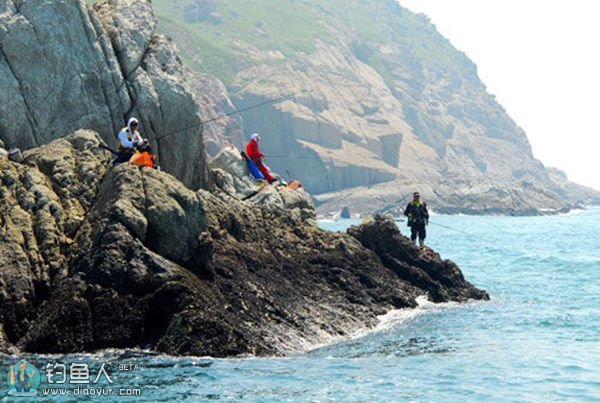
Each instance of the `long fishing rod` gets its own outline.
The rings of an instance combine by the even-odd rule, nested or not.
[[[447,229],[457,232],[467,235],[469,235],[470,234],[464,231],[460,230],[447,226],[433,222],[430,222],[430,224],[434,225]]]
[[[192,125],[172,132],[169,132],[163,135],[156,138],[155,140],[158,141],[164,138],[173,136],[179,133],[184,132],[192,128],[199,127],[218,120],[228,117],[250,110],[266,105],[279,103],[292,98],[296,95],[292,94],[290,95],[284,96],[274,100],[270,100],[255,104],[245,108],[235,110],[226,114]]]
[[[111,148],[108,147],[102,144],[98,144],[99,148],[101,148],[110,152],[113,154],[118,156],[119,154],[119,153]]]
[[[266,155],[266,158],[277,158],[296,159],[320,159],[320,157],[316,156],[296,156],[278,155]]]
[[[290,94],[276,99],[274,100],[270,100],[255,104],[248,107],[232,111],[228,113],[193,125],[171,132],[165,134],[156,138],[155,141],[159,142],[158,141],[164,138],[172,136],[190,129],[192,128],[201,126],[224,118],[263,106],[269,104],[275,104],[294,97],[294,94]],[[102,144],[99,144],[99,147],[112,153],[113,154],[118,156],[120,154],[118,152]]]
[[[447,226],[433,222],[429,222],[431,221],[427,222],[432,225],[438,226],[443,228],[451,230],[457,232],[467,235],[470,235],[467,232],[460,230]],[[396,219],[393,221],[398,222],[404,222],[407,220],[401,219]]]

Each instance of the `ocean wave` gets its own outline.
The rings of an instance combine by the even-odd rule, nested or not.
[[[411,308],[395,309],[390,311],[385,314],[378,317],[380,323],[373,329],[369,333],[384,331],[392,329],[417,317],[424,314],[441,310],[439,309],[450,308],[460,306],[460,304],[455,302],[439,303],[434,303],[428,300],[427,296],[423,295],[416,298],[417,306],[416,308]]]

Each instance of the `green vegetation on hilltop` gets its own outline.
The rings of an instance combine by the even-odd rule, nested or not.
[[[378,48],[385,45],[401,46],[404,54],[415,61],[462,72],[474,70],[474,66],[444,38],[437,31],[425,16],[415,14],[403,8],[394,0],[262,0],[258,1],[234,0],[154,0],[153,5],[160,22],[160,29],[175,39],[179,44],[187,64],[194,69],[215,75],[227,84],[231,83],[237,72],[256,64],[277,63],[282,60],[308,56],[314,51],[317,41],[349,47],[356,42],[365,44],[370,50],[362,59],[378,71],[388,81],[391,74]]]
[[[333,40],[330,30],[321,22],[322,18],[315,8],[307,7],[304,2],[291,0],[261,0],[260,2],[239,0],[223,1],[189,0],[155,0],[153,4],[161,25],[161,30],[175,37],[180,44],[186,60],[194,67],[217,76],[227,83],[231,81],[236,72],[245,67],[261,61],[258,57],[259,52],[278,51],[286,58],[293,57],[297,51],[308,54],[314,51],[317,39],[328,42]]]

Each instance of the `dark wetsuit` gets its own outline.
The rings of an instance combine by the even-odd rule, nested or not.
[[[426,227],[429,217],[427,208],[426,203],[421,201],[417,204],[413,201],[408,204],[403,214],[408,217],[408,221],[407,225],[411,228],[411,239],[413,242],[417,239],[417,235],[420,240],[424,240],[426,237]]]

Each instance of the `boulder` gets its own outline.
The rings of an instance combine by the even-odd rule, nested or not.
[[[14,352],[12,347],[8,341],[6,336],[4,332],[2,324],[0,324],[0,352],[6,353],[9,352]]]
[[[186,75],[197,104],[203,121],[208,122],[204,127],[203,136],[205,146],[207,154],[211,157],[216,156],[223,148],[232,146],[240,148],[244,147],[246,142],[243,132],[243,122],[241,116],[233,113],[236,109],[225,86],[220,80],[213,76],[208,74],[197,72],[187,68]]]
[[[258,182],[249,172],[247,165],[240,152],[240,150],[234,147],[226,147],[219,152],[214,158],[210,160],[210,166],[213,172],[215,179],[214,179],[217,186],[227,193],[233,196],[238,196],[242,198],[249,196],[255,191]]]
[[[97,17],[80,1],[28,0],[6,0],[0,7],[0,105],[11,114],[0,114],[0,136],[8,147],[30,148],[45,144],[80,128],[92,128],[100,132],[105,141],[110,141],[121,126],[131,103],[115,54]]]
[[[246,163],[239,150],[234,147],[226,147],[210,161],[216,186],[226,193],[238,199],[247,201],[266,210],[278,211],[283,210],[291,211],[300,210],[296,213],[306,218],[314,218],[314,204],[310,195],[301,188],[293,190],[277,181],[271,184],[267,184],[263,181],[257,181],[250,173]]]
[[[362,245],[376,253],[381,259],[383,264],[400,277],[426,291],[429,298],[435,302],[441,302],[450,300],[463,302],[472,299],[489,299],[488,293],[478,289],[466,281],[455,263],[449,260],[442,260],[439,255],[429,248],[420,249],[408,238],[401,234],[392,217],[381,215],[371,217],[358,226],[353,226],[348,229],[349,234],[360,241]]]

